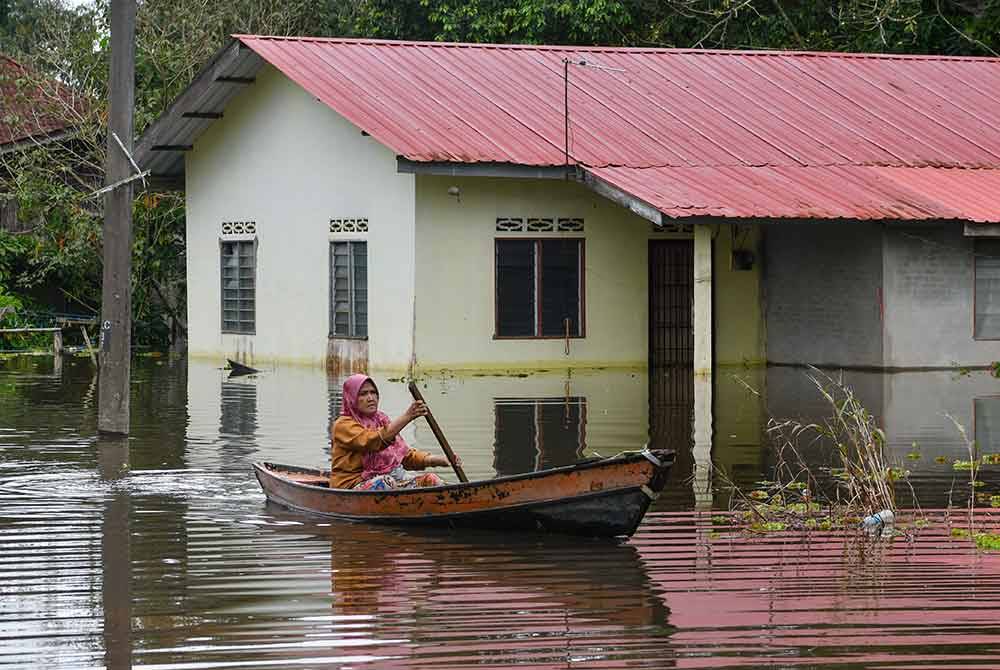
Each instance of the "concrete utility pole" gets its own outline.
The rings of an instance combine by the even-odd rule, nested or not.
[[[128,434],[130,427],[129,388],[130,384],[131,290],[130,281],[131,265],[133,181],[129,181],[114,188],[106,195],[103,234],[103,270],[98,429],[104,433]],[[111,0],[111,27],[110,108],[106,166],[106,184],[110,185],[128,178],[132,172],[130,155],[133,145],[135,33],[136,0]]]

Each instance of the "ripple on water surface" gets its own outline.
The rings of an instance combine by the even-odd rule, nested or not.
[[[133,437],[125,443],[97,441],[85,399],[92,383],[86,367],[73,363],[57,379],[44,370],[0,370],[0,384],[16,383],[16,392],[0,395],[0,416],[9,417],[0,438],[0,665],[14,667],[253,668],[677,667],[994,668],[1000,655],[1000,554],[980,551],[960,532],[968,520],[958,511],[931,510],[930,525],[882,542],[851,532],[782,532],[756,536],[731,529],[724,513],[692,510],[699,499],[693,492],[665,499],[628,542],[467,531],[408,530],[312,519],[266,504],[247,465],[256,458],[315,464],[325,456],[325,434],[337,383],[301,372],[263,376],[234,392],[221,372],[138,364]],[[481,477],[523,459],[495,442],[498,430],[465,412],[455,434],[472,472]],[[633,419],[591,392],[586,423],[596,443],[622,433]],[[512,402],[516,388],[503,401],[545,428],[550,415],[548,390],[523,391],[546,397],[545,403]],[[985,508],[974,517],[978,528],[1000,527],[996,511]],[[573,407],[555,415],[576,426],[585,413]],[[442,393],[455,392],[455,380],[441,380]],[[563,457],[553,448],[540,459]],[[608,386],[632,383],[617,377]],[[767,475],[763,465],[750,479]]]

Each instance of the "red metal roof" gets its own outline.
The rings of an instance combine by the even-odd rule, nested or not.
[[[587,168],[592,175],[645,202],[671,217],[705,216],[739,218],[892,219],[912,220],[957,219],[978,222],[1000,222],[1000,169],[975,169],[918,167],[848,166],[808,167],[778,166],[748,167],[740,166],[677,168]]]
[[[453,44],[337,39],[237,36],[240,41],[327,105],[400,155],[415,162],[495,162],[537,166],[563,165],[565,150],[564,59],[574,61],[569,67],[569,160],[671,216],[705,215],[738,217],[941,218],[1000,222],[1000,59],[753,51],[720,51]]]
[[[9,57],[0,55],[0,146],[33,138],[47,137],[75,126],[74,116],[78,116],[85,108],[85,103],[68,88],[54,81],[42,78]]]

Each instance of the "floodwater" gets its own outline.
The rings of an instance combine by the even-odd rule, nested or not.
[[[984,373],[855,374],[847,379],[888,430],[893,458],[910,470],[913,493],[930,523],[901,536],[876,541],[859,532],[787,531],[755,535],[730,526],[728,479],[748,488],[769,476],[776,457],[763,436],[767,416],[819,418],[823,407],[800,369],[718,371],[710,408],[695,408],[690,373],[552,372],[524,377],[453,375],[426,380],[424,393],[472,479],[559,465],[597,453],[605,456],[651,443],[678,449],[677,465],[664,495],[629,542],[489,532],[396,529],[313,519],[267,505],[250,471],[253,460],[322,466],[327,459],[327,425],[339,406],[338,379],[309,368],[274,367],[252,377],[231,379],[215,364],[180,359],[138,358],[133,366],[132,435],[123,442],[96,437],[96,386],[88,358],[29,357],[0,360],[0,666],[31,668],[465,668],[469,667],[596,668],[1000,668],[1000,552],[985,552],[951,531],[965,527],[971,489],[977,529],[1000,533],[1000,510],[989,507],[989,496],[1000,494],[1000,465],[984,466],[976,490],[951,462],[969,458],[950,414],[987,453],[1000,452],[1000,382]],[[403,384],[378,376],[385,410],[396,415],[408,401]],[[418,447],[437,449],[428,427],[418,423],[406,435]],[[822,466],[822,452],[806,455]]]

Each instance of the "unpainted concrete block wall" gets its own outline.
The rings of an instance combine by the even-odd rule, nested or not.
[[[764,226],[764,249],[765,263],[763,274],[768,362],[783,364],[807,364],[837,366],[880,367],[883,360],[883,344],[881,310],[883,267],[883,227],[879,224],[859,222],[812,223],[807,222],[780,222]]]
[[[974,305],[974,239],[964,237],[962,224],[955,222],[902,225],[891,225],[886,228],[884,265],[886,330],[885,335],[885,366],[895,368],[985,366],[1000,358],[1000,340],[975,340],[973,335]]]

